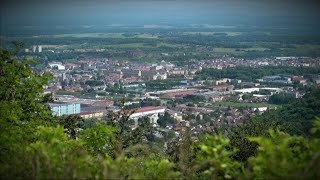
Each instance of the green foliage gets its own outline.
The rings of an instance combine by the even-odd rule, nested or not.
[[[204,96],[198,95],[188,95],[184,97],[183,98],[183,103],[190,102],[194,104],[194,103],[205,102],[205,100],[206,100]]]
[[[26,59],[22,60],[17,59],[8,51],[4,50],[0,50],[0,85],[1,83],[0,92],[0,116],[7,121],[30,120],[35,118],[46,119],[50,118],[51,114],[50,109],[42,104],[44,98],[40,95],[43,91],[43,86],[48,84],[48,80],[52,77],[48,74],[43,74],[43,75],[32,72],[32,70],[28,64],[30,61]]]
[[[247,100],[253,97],[253,95],[249,94],[244,94],[242,97],[243,100]]]
[[[316,117],[316,120],[314,122],[312,130],[311,128],[311,133],[312,133],[314,137],[319,138],[320,138],[320,117]]]
[[[275,94],[271,96],[270,95],[269,102],[269,103],[274,104],[287,104],[293,101],[296,98],[287,96],[284,94]]]
[[[138,121],[138,127],[135,128],[126,133],[122,134],[122,137],[120,134],[120,139],[123,139],[123,143],[124,142],[122,147],[127,149],[131,147],[136,145],[148,143],[151,145],[155,143],[156,139],[155,135],[157,130],[156,129],[150,121],[151,120],[147,117],[143,117],[145,118],[139,118]]]
[[[62,127],[47,127],[39,126],[36,135],[37,141],[31,144],[27,147],[27,151],[32,165],[32,173],[33,178],[47,179],[49,178],[60,179],[65,178],[69,179],[74,178],[88,178],[93,177],[94,169],[94,159],[85,152],[82,145],[81,141],[69,140]]]
[[[96,80],[89,80],[85,82],[86,85],[93,86],[100,86],[104,84],[102,81]]]
[[[258,145],[256,142],[248,141],[250,140],[246,137],[266,137],[268,134],[268,128],[270,128],[270,126],[260,121],[258,121],[254,119],[250,119],[249,121],[232,129],[230,133],[229,132],[228,137],[230,140],[230,144],[232,148],[236,148],[238,151],[234,154],[233,159],[237,160],[238,161],[245,162],[249,159],[248,158],[256,155],[258,151]]]
[[[174,170],[175,164],[166,159],[162,159],[159,161],[154,160],[150,161],[146,161],[146,170],[145,177],[143,178],[150,179],[175,179],[179,177],[180,173],[175,171]]]
[[[274,123],[279,126],[280,130],[288,133],[292,135],[296,135],[311,136],[310,131],[313,121],[315,117],[320,116],[320,89],[315,89],[310,92],[306,94],[303,98],[298,99],[287,105],[283,105],[280,109],[272,111],[267,112],[257,118],[266,124]]]
[[[30,172],[29,160],[27,155],[26,148],[30,143],[35,141],[35,131],[38,126],[43,125],[47,127],[48,123],[39,120],[35,121],[31,121],[27,123],[14,123],[5,121],[1,116],[0,118],[1,122],[0,131],[0,173],[1,177],[6,179],[24,177],[30,177]]]
[[[79,116],[77,115],[69,115],[67,116],[63,116],[59,118],[57,118],[58,123],[64,127],[67,133],[71,139],[76,139],[76,135],[79,130],[80,126],[80,124],[82,124],[84,120]]]
[[[264,66],[262,67],[255,67],[257,68],[249,67],[243,67],[225,68],[221,70],[217,69],[204,69],[199,73],[198,78],[203,80],[208,79],[218,79],[223,78],[240,79],[246,81],[253,81],[257,79],[261,78],[264,76],[266,76],[278,74],[283,74],[302,75],[308,73],[314,73],[312,74],[320,73],[320,69],[319,68],[309,67],[284,67],[286,66],[272,67]]]
[[[162,90],[171,89],[175,86],[181,85],[180,80],[170,79],[165,79],[167,80],[163,80],[147,81],[146,83],[146,87],[152,89]]]
[[[214,136],[206,135],[204,141],[199,144],[200,149],[197,153],[196,158],[196,164],[195,168],[197,172],[194,174],[196,178],[207,179],[233,179],[237,177],[241,174],[241,165],[238,161],[233,161],[232,158],[236,151],[235,149],[226,149],[230,144],[229,139],[225,138],[220,134]]]
[[[278,130],[269,130],[270,138],[260,137],[250,138],[250,140],[259,143],[259,152],[257,156],[250,159],[249,162],[251,168],[246,173],[247,178],[268,179],[318,179],[320,175],[318,171],[320,167],[320,152],[319,150],[320,146],[319,139],[306,139],[300,136],[291,136],[282,132]],[[320,122],[318,118],[317,123]]]
[[[186,129],[187,130],[181,131],[181,140],[178,147],[175,151],[176,158],[177,158],[176,163],[180,172],[182,173],[182,177],[185,179],[188,179],[193,176],[193,172],[192,170],[193,166],[193,162],[192,162],[195,157],[195,147],[191,139],[191,135],[190,130]]]
[[[107,173],[107,177],[113,179],[124,179],[122,178],[131,179],[174,179],[179,178],[180,174],[179,172],[175,171],[175,164],[166,159],[160,159],[155,156],[151,155],[147,157],[137,158],[127,158],[123,155],[119,155],[116,159],[109,158],[105,160],[106,164],[105,168]]]
[[[148,106],[160,106],[161,105],[161,101],[159,100],[155,100],[147,99],[149,100],[144,100],[141,102],[141,106],[143,107]]]
[[[117,143],[116,136],[117,129],[115,129],[115,128],[98,123],[95,127],[86,129],[82,131],[79,135],[79,139],[83,142],[86,149],[92,156],[100,155],[104,156],[106,154],[113,157],[115,156],[115,152],[114,148],[116,143]]]
[[[164,128],[168,125],[173,124],[175,123],[175,119],[167,112],[165,112],[164,115],[159,115],[159,119],[157,120],[157,124],[158,123],[160,127]]]

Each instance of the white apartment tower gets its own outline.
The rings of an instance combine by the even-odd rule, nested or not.
[[[38,52],[41,53],[42,51],[42,46],[40,44],[38,47]]]

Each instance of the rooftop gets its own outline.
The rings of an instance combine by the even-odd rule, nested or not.
[[[139,113],[151,111],[159,110],[164,109],[164,107],[156,106],[150,106],[146,107],[138,108],[135,112],[135,113]]]

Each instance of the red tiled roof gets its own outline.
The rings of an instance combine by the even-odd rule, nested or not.
[[[112,105],[113,103],[113,101],[104,100],[102,101],[96,101],[91,104],[93,105]]]
[[[303,77],[295,76],[294,75],[291,79],[293,80],[291,81],[299,81],[304,80]]]
[[[100,113],[102,112],[82,112],[75,115],[88,115],[93,114]]]
[[[157,110],[164,109],[163,107],[157,106],[147,106],[149,107],[144,107],[136,109],[135,113],[139,113],[144,112]]]
[[[179,96],[183,96],[193,94],[197,91],[193,90],[185,90],[187,91],[183,91],[168,93],[167,93],[163,96],[170,97]]]

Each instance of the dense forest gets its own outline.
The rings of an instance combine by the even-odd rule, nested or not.
[[[93,122],[85,121],[77,116],[53,117],[49,108],[45,103],[53,101],[50,95],[42,96],[43,88],[51,77],[51,74],[38,74],[32,71],[29,65],[31,60],[16,59],[15,52],[0,50],[0,173],[1,179],[156,179],[316,179],[320,178],[320,119],[316,117],[320,115],[320,89],[309,92],[301,99],[291,102],[277,110],[269,111],[255,118],[226,132],[216,129],[215,133],[200,135],[197,141],[192,140],[189,129],[182,129],[178,138],[173,134],[163,133],[163,139],[156,136],[158,130],[151,126],[148,121],[141,119],[138,128],[131,130],[129,120],[130,110],[125,108],[116,113],[112,113],[104,120]],[[161,119],[169,118],[164,115]]]
[[[216,69],[209,68],[205,69],[198,73],[198,78],[203,80],[208,79],[216,79],[223,78],[240,79],[246,81],[254,81],[263,77],[264,76],[268,76],[280,74],[297,75],[311,74],[315,74],[320,73],[320,68],[312,67],[298,67],[276,66],[278,67],[272,66],[273,67],[268,66],[256,67],[257,68],[249,67],[243,67],[239,66],[239,67]]]

